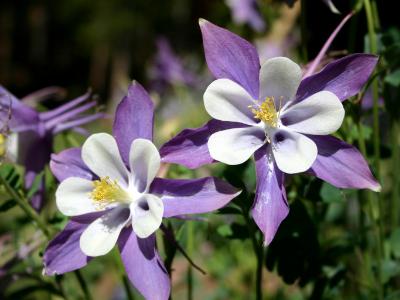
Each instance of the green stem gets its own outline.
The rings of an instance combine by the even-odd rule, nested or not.
[[[134,296],[132,292],[130,287],[130,283],[126,275],[124,275],[126,274],[122,275],[122,280],[123,284],[126,294],[128,300],[134,300]]]
[[[25,198],[11,187],[7,181],[1,175],[0,177],[0,182],[5,188],[7,192],[17,203],[26,214],[34,221],[37,226],[43,233],[46,237],[48,240],[51,236],[50,232],[47,226]]]
[[[7,192],[17,203],[26,214],[34,221],[37,226],[47,238],[49,241],[51,237],[51,232],[38,214],[31,206],[25,197],[13,189],[5,179],[0,175],[0,182],[5,188]],[[87,300],[91,300],[90,294],[88,288],[87,290],[87,285],[84,279],[78,271],[74,271],[76,275]]]
[[[382,281],[383,283],[382,271],[383,253],[381,231],[379,225],[379,215],[380,217],[379,208],[379,202],[376,208],[375,205],[377,199],[372,192],[366,192],[368,206],[366,209],[369,219],[373,226],[375,236],[377,245],[376,250],[376,261],[378,266],[377,271],[377,280],[376,284],[377,288],[378,299],[382,300],[384,299],[383,290],[383,286]],[[367,155],[366,150],[365,140],[364,139],[362,130],[361,121],[358,121],[358,141],[360,150],[364,157]]]
[[[74,273],[84,294],[86,300],[92,300],[92,298],[90,292],[90,291],[86,282],[84,279],[84,278],[79,270],[75,270]]]
[[[192,257],[193,253],[194,244],[193,233],[193,222],[188,222],[187,229],[187,251],[189,256]],[[193,272],[192,267],[189,263],[187,276],[188,292],[188,300],[192,300],[193,298]]]
[[[392,174],[394,182],[393,183],[391,213],[391,221],[392,231],[398,226],[399,198],[398,200],[399,190],[399,183],[400,183],[399,179],[396,175],[399,169],[400,158],[400,154],[398,140],[398,135],[400,128],[399,124],[396,120],[393,122],[392,133],[393,134],[392,141],[392,157],[393,161],[392,166]]]

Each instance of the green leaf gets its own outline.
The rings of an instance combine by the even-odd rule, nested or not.
[[[44,172],[42,172],[37,175],[36,176],[32,184],[32,185],[27,194],[27,197],[28,199],[32,197],[39,189],[42,182],[42,180],[44,176]]]
[[[391,278],[399,274],[400,274],[400,267],[395,261],[391,260],[385,260],[382,265],[383,283],[387,283]]]
[[[16,203],[14,199],[9,199],[11,200],[8,200],[0,205],[0,212],[5,212],[12,208],[16,205]]]
[[[389,84],[395,87],[399,87],[400,85],[400,69],[397,69],[397,70],[390,74],[386,76],[384,81]]]
[[[327,203],[335,203],[340,202],[344,199],[343,198],[341,191],[337,188],[325,182],[324,182],[320,191],[320,195],[323,201]]]
[[[390,237],[390,244],[391,250],[393,254],[396,258],[400,258],[400,228],[396,228],[392,233]]]
[[[233,233],[229,225],[225,224],[220,226],[217,228],[217,231],[221,236],[226,237],[231,236]]]

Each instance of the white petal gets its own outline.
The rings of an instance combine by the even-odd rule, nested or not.
[[[91,171],[101,178],[108,176],[111,180],[117,180],[121,186],[127,187],[128,181],[128,172],[121,158],[116,140],[110,134],[104,133],[98,133],[90,136],[85,142],[82,147],[82,159]]]
[[[156,175],[159,170],[160,166],[160,156],[158,151],[154,144],[150,141],[145,139],[135,139],[131,145],[129,157],[130,163],[130,167],[132,176],[131,180],[136,188],[140,193],[147,192],[149,187]]]
[[[245,89],[233,81],[228,79],[219,79],[212,82],[208,87],[204,94],[204,102],[205,108],[209,115],[214,118],[219,120],[226,121],[239,122],[245,124],[252,125],[256,124],[256,121],[250,107],[255,104],[254,100]]]
[[[80,247],[83,253],[92,257],[104,255],[111,251],[115,244],[123,227],[128,223],[130,216],[130,211],[128,206],[120,206],[109,211],[89,225],[82,234],[80,238]]]
[[[137,202],[131,204],[132,226],[134,233],[140,238],[145,238],[149,236],[153,233],[160,227],[162,220],[164,209],[163,203],[161,199],[153,195],[149,194],[144,194]]]
[[[262,64],[260,72],[260,91],[259,100],[263,101],[268,97],[274,97],[276,106],[277,108],[282,107],[289,101],[293,100],[301,81],[302,74],[300,66],[288,58],[284,57],[278,57],[269,59]]]
[[[208,147],[211,157],[216,160],[229,165],[236,165],[244,162],[251,157],[254,152],[264,144],[265,138],[264,130],[259,127],[246,127],[244,128],[237,128],[220,131],[211,135],[208,142]]]
[[[271,140],[273,153],[277,165],[280,170],[286,173],[291,174],[303,172],[309,169],[314,162],[317,156],[317,146],[312,140],[304,135],[293,131],[280,129],[273,132]]]
[[[92,181],[86,179],[75,177],[70,177],[61,182],[57,189],[55,196],[56,198],[56,204],[61,213],[68,216],[74,216],[81,215],[92,212],[96,211],[96,207],[94,206],[93,202],[90,198],[90,194],[94,188]]]
[[[342,124],[345,112],[342,104],[338,97],[334,93],[327,91],[321,91],[294,105],[289,107],[284,111],[281,114],[280,118],[286,127],[287,127],[298,132],[317,135],[326,135],[335,132]]]

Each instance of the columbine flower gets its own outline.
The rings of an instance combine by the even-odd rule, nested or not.
[[[247,23],[255,30],[259,32],[263,31],[265,28],[265,23],[262,18],[258,9],[257,5],[256,0],[225,0],[226,5],[230,8],[232,15],[233,21],[237,24],[242,24]]]
[[[89,137],[81,149],[75,148],[66,150],[52,157],[51,170],[61,183],[56,192],[56,200],[59,210],[72,218],[63,231],[48,246],[44,255],[45,273],[49,275],[65,273],[85,266],[90,258],[107,254],[117,243],[128,275],[132,283],[146,299],[168,299],[170,292],[170,284],[168,275],[156,249],[155,231],[159,228],[163,218],[199,213],[203,213],[218,209],[226,204],[238,194],[234,188],[221,180],[211,177],[189,180],[164,179],[155,177],[160,167],[160,155],[152,142],[153,122],[153,103],[145,90],[136,82],[129,87],[128,95],[122,100],[117,109],[113,130],[114,136],[104,133],[95,134]]]
[[[377,61],[375,56],[363,54],[350,55],[328,65],[319,73],[301,80],[301,71],[298,65],[286,58],[273,58],[260,65],[256,49],[249,43],[236,35],[201,19],[200,24],[208,67],[217,79],[209,86],[204,95],[204,102],[207,111],[214,119],[201,128],[184,130],[160,149],[164,162],[180,163],[192,169],[216,160],[231,164],[241,164],[254,154],[257,179],[256,197],[252,212],[252,216],[264,234],[266,245],[271,242],[281,222],[288,214],[288,207],[284,185],[284,173],[296,173],[306,171],[340,188],[368,188],[377,192],[381,187],[373,177],[364,158],[355,148],[332,136],[327,135],[338,129],[342,123],[344,112],[341,102],[357,93],[370,75]]]
[[[0,85],[0,120],[5,120],[9,118],[8,125],[9,134],[7,136],[8,142],[14,146],[6,149],[8,158],[15,159],[19,163],[25,166],[25,188],[30,189],[37,174],[44,170],[45,165],[49,163],[53,145],[53,139],[56,134],[69,129],[76,129],[80,126],[86,124],[105,115],[101,113],[86,115],[82,114],[96,105],[96,101],[87,102],[91,97],[90,92],[65,104],[55,109],[44,112],[39,112],[19,100],[4,88]],[[43,206],[44,188],[44,177],[39,189],[31,199],[32,206],[38,210]]]

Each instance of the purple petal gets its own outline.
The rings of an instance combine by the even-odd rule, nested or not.
[[[378,56],[367,54],[352,54],[337,60],[329,64],[317,74],[305,78],[301,83],[296,96],[296,101],[301,101],[310,96],[322,90],[333,92],[342,102],[352,96],[356,95],[367,81],[375,67],[378,60]]]
[[[168,274],[156,249],[156,240],[154,234],[145,239],[138,238],[133,232],[131,228],[125,228],[122,232],[118,241],[118,245],[121,253],[122,260],[126,270],[129,279],[136,289],[143,295],[145,299],[154,300],[168,300],[170,293],[170,282]]]
[[[256,48],[251,44],[237,35],[227,30],[217,26],[201,18],[199,22],[201,29],[206,60],[209,68],[213,75],[217,78],[227,78],[236,82],[248,91],[254,99],[258,99],[259,89],[259,74],[260,66],[259,57]]]
[[[51,154],[50,168],[53,174],[60,182],[70,177],[78,177],[87,179],[91,180],[95,178],[95,176],[88,168],[84,163],[81,158],[81,148],[71,148],[63,151],[58,154]]]
[[[151,185],[151,193],[160,194],[164,204],[164,213],[163,217],[172,217],[182,215],[204,213],[210,212],[218,209],[224,206],[241,192],[239,191],[229,184],[222,180],[212,177],[206,177],[208,178],[194,179],[168,179],[156,178]]]
[[[17,132],[37,129],[38,124],[39,120],[39,114],[33,109],[24,104],[20,101],[13,95],[0,85],[0,128],[4,125],[3,122],[7,122],[9,116],[9,112],[11,108],[11,118],[9,121],[8,126],[12,131]]]
[[[373,176],[366,161],[358,150],[354,147],[332,136],[308,136],[317,144],[318,150],[318,155],[316,160],[309,171],[314,175],[323,180],[339,188],[345,188],[370,189],[374,191],[380,191],[381,187],[380,185]]]
[[[154,105],[150,97],[144,88],[138,83],[135,81],[129,86],[127,95],[122,100],[119,104],[116,111],[114,124],[113,127],[113,132],[118,144],[120,153],[126,165],[129,165],[129,152],[132,141],[138,138],[152,140],[153,134]]]
[[[279,170],[274,161],[271,151],[270,146],[266,146],[256,151],[255,158],[257,182],[255,203],[252,209],[252,215],[254,220],[264,235],[264,244],[268,246],[273,239],[281,222],[285,219],[289,212],[289,208],[286,197],[286,193],[284,185],[284,174]]]
[[[35,132],[23,132],[19,134],[19,148],[18,159],[25,167],[25,188],[30,189],[37,175],[44,170],[46,165],[49,163],[52,149],[53,139],[53,135],[40,135]],[[38,190],[32,196],[30,200],[32,206],[39,212],[44,205],[43,201],[45,197],[45,183],[44,185],[45,178],[43,177],[40,182]],[[32,155],[34,152],[34,158]]]
[[[214,162],[210,155],[207,143],[210,136],[217,131],[234,128],[245,127],[246,125],[230,122],[225,122],[217,120],[211,120],[200,128],[186,129],[182,131],[176,136],[166,143],[160,148],[160,153],[162,160],[162,162],[180,164],[188,168],[193,169],[200,167],[200,166]]]
[[[72,218],[61,232],[50,242],[45,251],[43,258],[44,266],[44,273],[47,275],[56,275],[61,274],[79,269],[85,266],[91,258],[87,256],[81,251],[79,242],[81,234],[87,227],[91,223],[105,212],[97,212]]]

